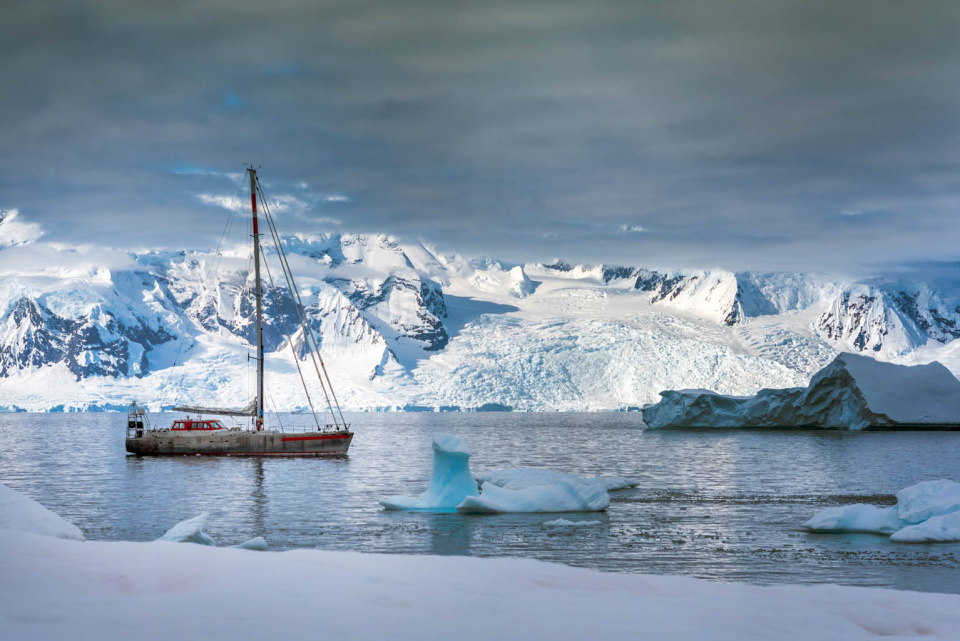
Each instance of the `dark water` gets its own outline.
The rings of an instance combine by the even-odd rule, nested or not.
[[[152,540],[180,520],[210,511],[207,531],[223,545],[260,535],[275,549],[303,547],[391,553],[529,557],[616,572],[682,574],[717,580],[762,583],[834,583],[960,593],[960,544],[902,545],[874,535],[813,535],[798,526],[821,507],[858,502],[893,504],[895,491],[918,481],[942,478],[960,480],[960,433],[653,432],[640,429],[637,414],[360,414],[351,416],[357,434],[348,459],[174,458],[136,458],[124,454],[124,415],[0,415],[0,481],[38,500],[82,528],[89,539]],[[641,482],[636,489],[613,493],[613,503],[607,513],[564,515],[571,520],[602,520],[602,526],[560,529],[542,526],[557,515],[468,515],[383,512],[376,503],[382,495],[418,494],[426,488],[431,462],[430,435],[444,430],[467,438],[474,452],[473,471],[531,466],[586,475],[625,475]]]

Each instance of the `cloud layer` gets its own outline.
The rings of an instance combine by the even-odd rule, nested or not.
[[[262,179],[270,197],[292,199],[290,224],[307,231],[339,219],[349,229],[425,237],[444,247],[520,260],[562,256],[572,260],[758,268],[813,266],[856,270],[865,263],[956,257],[955,241],[960,231],[960,6],[956,2],[826,1],[566,2],[562,0],[442,3],[350,0],[246,2],[211,0],[171,4],[108,1],[17,3],[0,23],[0,126],[5,152],[0,159],[0,196],[56,236],[76,242],[149,243],[171,247],[206,247],[222,228],[224,212],[199,198],[233,198],[244,160],[263,164]]]

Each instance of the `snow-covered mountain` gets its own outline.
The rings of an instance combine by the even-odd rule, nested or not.
[[[646,404],[667,388],[707,388],[726,394],[752,394],[762,387],[800,386],[840,351],[855,351],[886,360],[921,360],[960,336],[959,299],[936,283],[874,280],[845,283],[818,274],[730,272],[719,270],[660,271],[636,266],[576,266],[560,261],[520,266],[444,253],[421,243],[402,243],[383,235],[317,234],[284,238],[284,248],[300,286],[306,311],[344,406],[353,409],[414,408],[618,409]],[[252,396],[249,354],[252,335],[252,264],[245,247],[213,253],[124,253],[112,268],[89,251],[41,244],[42,230],[18,219],[15,212],[1,217],[0,255],[0,407],[34,410],[119,407],[134,397],[155,409],[190,399],[226,405],[244,405]],[[278,269],[272,268],[265,290],[268,405],[281,409],[305,407],[294,359],[303,355],[295,308]],[[43,254],[44,260],[26,261],[26,251]]]

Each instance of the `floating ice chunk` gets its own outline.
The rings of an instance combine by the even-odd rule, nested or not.
[[[209,516],[208,512],[205,512],[194,518],[182,521],[169,530],[161,537],[156,541],[173,542],[186,542],[212,546],[216,544],[211,537],[202,531],[202,528]]]
[[[528,513],[605,511],[610,503],[610,498],[604,486],[597,479],[587,480],[575,476],[576,480],[568,479],[561,479],[549,485],[534,485],[515,490],[502,488],[490,483],[483,483],[480,496],[467,496],[457,508],[458,513]]]
[[[899,519],[906,524],[917,524],[932,517],[960,511],[960,483],[947,480],[939,480],[919,483],[904,489],[897,493]]]
[[[261,551],[265,551],[268,549],[268,545],[263,537],[256,537],[242,543],[228,547],[237,549],[241,549]]]
[[[418,497],[394,496],[381,499],[378,504],[389,510],[453,511],[468,497],[474,497],[479,494],[477,484],[470,471],[469,464],[470,451],[465,441],[458,437],[447,434],[436,434],[433,440],[433,471],[427,490]]]
[[[576,475],[534,468],[516,468],[505,470],[493,471],[475,475],[479,484],[489,483],[505,489],[523,489],[536,485],[550,485],[562,480],[575,481],[588,480]],[[607,491],[611,491],[635,487],[637,483],[627,478],[611,476],[598,476],[594,478],[601,483]]]
[[[899,519],[897,507],[890,507],[882,508],[871,505],[861,504],[851,505],[827,508],[819,512],[802,525],[808,530],[815,532],[855,532],[885,534],[890,534],[900,529],[903,525]]]
[[[602,525],[602,521],[572,521],[562,518],[557,519],[545,522],[543,525],[549,527],[584,527]]]
[[[703,390],[662,391],[660,402],[642,407],[643,420],[651,429],[695,427],[739,428],[747,427],[868,429],[898,427],[916,429],[960,425],[960,381],[944,366],[938,362],[914,366],[881,362],[866,356],[843,353],[814,375],[806,388],[763,389],[751,397],[726,396]]]
[[[891,535],[890,539],[897,542],[909,543],[951,542],[960,541],[960,511],[932,517],[918,524],[910,525],[899,530]]]
[[[85,539],[80,529],[39,503],[0,483],[0,528],[81,541]]]

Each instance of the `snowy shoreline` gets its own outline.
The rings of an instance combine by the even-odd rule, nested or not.
[[[311,550],[260,552],[173,543],[81,542],[0,529],[3,573],[0,577],[0,625],[10,639],[154,639],[199,638],[259,639],[277,636],[288,639],[584,639],[872,639],[879,636],[956,639],[960,624],[960,596],[826,585],[766,587],[718,583],[683,577],[606,573],[531,560],[370,554]]]
[[[782,639],[857,640],[877,637],[955,639],[960,628],[960,596],[841,586],[760,586],[718,583],[686,577],[609,573],[525,559],[370,554],[303,549],[283,552],[260,552],[187,543],[84,541],[77,529],[41,505],[5,487],[0,502],[0,626],[8,639],[75,640],[211,638],[242,639],[459,639],[463,641],[498,639]]]

